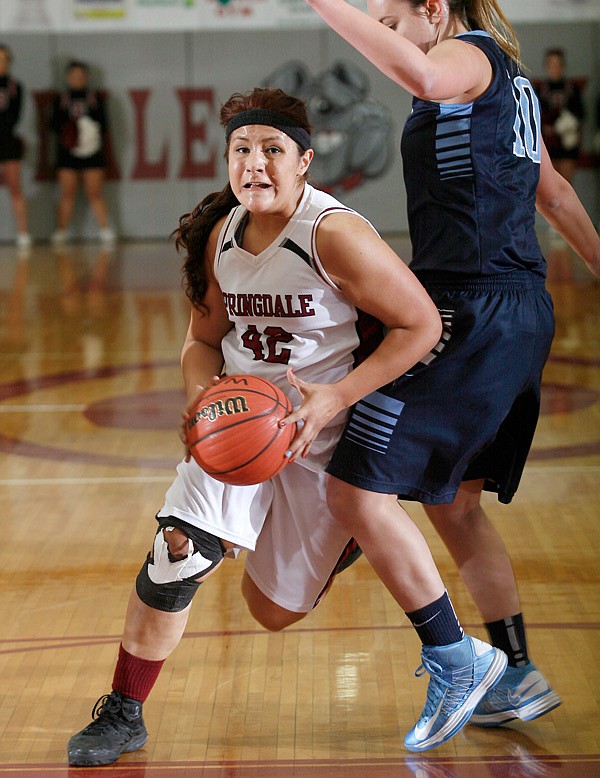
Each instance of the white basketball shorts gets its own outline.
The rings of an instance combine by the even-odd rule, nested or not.
[[[158,513],[159,517],[174,516],[248,551],[245,569],[264,595],[280,606],[294,612],[309,612],[326,584],[351,536],[333,518],[326,504],[326,474],[321,471],[315,472],[296,462],[290,464],[274,478],[261,484],[246,486],[226,485],[205,474],[195,461],[179,463],[176,478],[166,495],[164,507]]]

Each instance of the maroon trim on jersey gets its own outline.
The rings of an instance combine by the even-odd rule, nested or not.
[[[232,221],[236,214],[238,206],[233,209],[230,213],[222,229],[221,236],[222,234],[221,242],[217,249],[216,256],[216,263],[219,264],[226,236]]]
[[[333,288],[338,289],[329,277],[326,277],[321,270],[322,262],[317,251],[316,240],[316,231],[318,226],[324,217],[333,213],[348,213],[358,215],[354,211],[348,208],[332,206],[321,212],[316,219],[312,227],[310,243],[314,261],[314,269],[324,282]]]

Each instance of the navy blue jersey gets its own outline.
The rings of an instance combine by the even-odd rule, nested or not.
[[[536,190],[539,178],[541,155],[541,130],[539,104],[531,84],[504,53],[488,33],[475,31],[456,36],[481,49],[489,59],[493,72],[492,84],[478,100],[464,104],[441,104],[414,98],[412,112],[406,123],[402,139],[402,154],[407,195],[409,227],[413,248],[412,270],[425,280],[432,275],[488,276],[518,270],[526,270],[545,276],[545,264],[534,228]]]

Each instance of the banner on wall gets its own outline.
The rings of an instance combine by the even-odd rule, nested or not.
[[[63,10],[61,1],[50,4],[47,0],[4,0],[0,5],[0,31],[46,31],[60,29]]]
[[[74,17],[86,19],[123,19],[126,15],[126,5],[125,0],[72,0]]]
[[[118,30],[123,31],[162,31],[166,29],[195,30],[227,29],[316,28],[323,24],[304,0],[3,0],[0,4],[0,32],[69,32]],[[520,0],[503,0],[502,9],[510,20],[515,22],[528,21],[532,22],[600,20],[600,0],[529,0],[525,3]],[[363,6],[363,0],[356,0],[356,5]]]
[[[285,28],[294,27],[315,28],[321,26],[321,21],[303,0],[3,0],[0,4],[0,32],[66,32],[119,31],[210,30],[226,29],[231,30]]]

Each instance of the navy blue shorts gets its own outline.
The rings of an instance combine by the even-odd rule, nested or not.
[[[327,469],[331,475],[364,489],[430,504],[452,503],[462,480],[485,479],[485,489],[497,492],[500,502],[510,502],[518,486],[539,417],[541,380],[554,332],[553,304],[542,279],[524,271],[508,275],[462,281],[453,285],[426,285],[443,318],[444,330],[441,342],[425,359],[400,378],[357,403],[351,410],[346,427]]]

